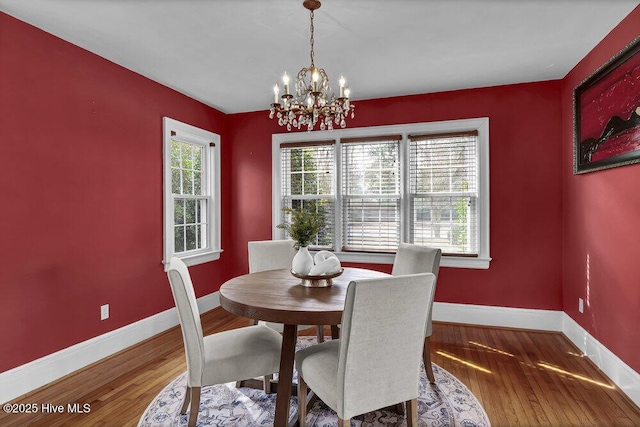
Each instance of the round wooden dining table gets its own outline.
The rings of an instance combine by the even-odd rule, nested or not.
[[[365,279],[388,277],[388,274],[371,270],[356,268],[344,268],[343,274],[333,279],[333,285],[328,287],[306,287],[301,285],[301,279],[294,277],[288,269],[262,271],[236,277],[224,283],[220,289],[220,300],[222,308],[234,314],[253,319],[279,323],[284,325],[274,421],[276,427],[289,425],[289,403],[292,390],[292,382],[297,334],[297,325],[340,325],[344,305],[347,286],[351,281]]]

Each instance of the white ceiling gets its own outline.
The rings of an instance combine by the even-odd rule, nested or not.
[[[326,69],[334,89],[341,73],[347,78],[354,100],[555,79],[563,77],[640,2],[636,0],[325,0],[315,15],[315,65]],[[301,0],[0,0],[0,10],[224,112],[232,113],[267,109],[272,99],[272,87],[286,69],[291,76],[309,64],[309,15]]]

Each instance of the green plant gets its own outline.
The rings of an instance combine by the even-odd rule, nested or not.
[[[324,213],[322,209],[317,209],[315,202],[310,202],[306,208],[302,206],[296,210],[289,207],[283,207],[282,211],[290,217],[290,221],[277,225],[278,228],[284,229],[289,236],[294,240],[296,249],[307,246],[316,239],[318,233],[325,225]]]

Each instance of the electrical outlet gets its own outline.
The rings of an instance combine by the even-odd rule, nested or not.
[[[579,305],[578,309],[580,313],[583,313],[584,311],[584,302],[582,298],[579,298]]]
[[[100,307],[100,316],[101,320],[105,320],[109,318],[109,304],[105,304]]]

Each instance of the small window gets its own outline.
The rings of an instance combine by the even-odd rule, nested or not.
[[[220,199],[219,195],[220,169],[219,165],[220,139],[219,135],[164,117],[163,122],[164,184],[164,262],[166,267],[172,255],[179,257],[188,265],[194,265],[218,259],[220,255]]]

